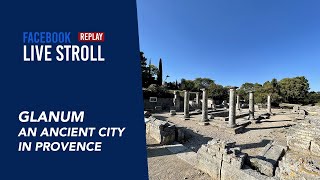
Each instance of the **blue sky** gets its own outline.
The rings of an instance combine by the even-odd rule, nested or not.
[[[213,79],[217,84],[239,86],[246,82],[255,82],[262,83],[273,78],[281,79],[286,77],[305,76],[309,81],[311,90],[320,91],[320,1],[290,0],[205,0],[137,0],[139,29],[140,49],[144,52],[146,57],[152,60],[152,64],[158,65],[159,58],[163,59],[163,74],[171,76],[166,81],[174,81],[182,78],[191,79],[199,77],[207,77]]]

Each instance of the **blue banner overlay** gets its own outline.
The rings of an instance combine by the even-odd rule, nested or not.
[[[1,12],[3,22],[1,48],[2,105],[1,146],[2,161],[1,179],[91,179],[148,179],[145,134],[145,127],[143,117],[143,105],[138,35],[136,2],[132,0],[124,1],[78,1],[74,2],[56,1],[45,3],[43,1],[9,2],[2,7],[11,11],[8,15]]]

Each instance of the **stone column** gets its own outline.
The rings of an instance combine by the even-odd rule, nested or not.
[[[271,109],[271,95],[268,95],[267,98],[267,112],[270,114],[272,114]]]
[[[189,118],[190,117],[189,112],[189,91],[184,90],[184,118]]]
[[[176,110],[176,111],[180,111],[181,110],[180,103],[180,96],[178,91],[174,91],[174,101],[173,99],[174,106]]]
[[[211,106],[212,110],[216,111],[214,110],[216,110],[215,100],[212,99],[212,105]]]
[[[240,97],[241,96],[237,95],[236,104],[236,109],[240,111]]]
[[[237,87],[231,87],[229,91],[230,91],[229,98],[229,116],[228,127],[235,127],[236,125],[236,105],[235,92]]]
[[[249,91],[249,120],[254,120],[254,92],[253,91]]]
[[[208,120],[208,99],[207,90],[205,89],[201,89],[203,92],[202,97],[203,95],[202,108],[202,117],[201,121],[203,121],[203,122]]]
[[[200,101],[199,94],[201,93],[197,92],[196,93],[196,104],[197,108],[200,108]]]

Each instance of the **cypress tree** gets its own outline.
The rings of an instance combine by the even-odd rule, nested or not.
[[[158,85],[160,85],[161,87],[162,83],[162,59],[160,58],[159,62],[158,71],[159,69],[157,77]]]

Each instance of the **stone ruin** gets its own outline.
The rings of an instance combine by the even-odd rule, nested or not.
[[[300,105],[295,105],[294,107],[293,105],[293,110],[290,112],[296,116],[294,118],[297,120],[303,120],[307,117],[305,116],[309,114],[308,113],[306,110],[302,109]]]
[[[170,122],[160,120],[154,117],[150,116],[148,119],[148,121],[146,124],[146,134],[155,139],[159,144],[164,145],[171,144],[176,141],[179,142],[180,142],[184,141],[185,137],[184,133],[180,128],[176,127],[173,123],[168,123]]]
[[[196,168],[208,174],[214,179],[219,179],[230,180],[235,179],[246,180],[279,179],[283,180],[296,179],[308,179],[312,180],[319,179],[320,175],[320,124],[319,120],[313,119],[309,119],[292,127],[289,135],[287,138],[287,147],[280,146],[275,142],[271,142],[265,146],[264,150],[256,157],[250,157],[240,151],[242,150],[233,141],[232,143],[218,140],[211,140],[206,144],[202,145],[196,154],[197,158]],[[151,116],[146,128],[147,133],[161,144],[172,144],[176,141],[183,141],[184,137],[184,132],[173,124],[165,121],[159,120]]]
[[[241,180],[257,180],[270,179],[274,179],[273,177],[269,177],[261,174],[247,166],[245,162],[247,158],[247,154],[241,152],[240,148],[235,146],[235,143],[228,143],[224,141],[216,140],[211,140],[206,144],[201,146],[197,153],[197,163],[196,167],[202,171],[210,175],[213,179],[218,180],[232,180],[236,179]]]
[[[225,166],[229,166],[227,168],[241,169],[244,163],[245,156],[247,156],[245,154],[241,154],[239,148],[234,148],[233,144],[231,143],[227,143],[223,141],[215,140],[211,140],[206,144],[201,146],[197,153],[197,158],[198,162],[197,167],[204,172],[208,173],[213,179],[221,179],[222,174],[221,174]]]
[[[303,110],[307,111],[308,115],[313,116],[320,116],[320,107],[318,106],[303,106],[302,109],[305,109]]]
[[[283,156],[287,150],[287,147],[286,147],[279,145],[278,146],[276,142],[272,142],[268,144],[267,144],[262,152],[260,152],[259,156],[255,157],[251,157],[247,159],[249,160],[247,161],[250,167],[267,176],[271,177],[275,175],[275,171],[279,161]]]
[[[265,146],[264,150],[255,157],[250,157],[246,154],[241,152],[240,148],[236,146],[236,143],[230,143],[218,140],[211,140],[206,144],[201,146],[196,155],[197,159],[196,167],[202,171],[207,173],[214,179],[235,179],[246,180],[279,179],[283,180],[300,179],[306,179],[311,180],[320,179],[320,107],[294,105],[291,112],[295,120],[300,120],[296,125],[291,127],[287,138],[287,146],[285,147],[278,145],[277,142],[271,142]],[[184,132],[173,124],[165,121],[159,120],[151,116],[146,126],[147,133],[161,144],[171,144],[175,141],[182,142],[185,137]],[[236,110],[240,110],[239,97],[236,98],[235,91],[236,87],[231,87],[230,92],[227,118],[229,129],[235,129],[239,126],[236,122]],[[207,94],[205,89],[203,89],[203,96],[202,111],[197,113],[202,113],[201,123],[211,119],[212,114],[208,114]],[[189,105],[189,92],[184,90],[184,119],[190,118]],[[249,104],[249,120],[255,120],[254,110],[254,103],[253,92],[249,92],[250,101]],[[176,110],[180,109],[180,102],[177,91],[175,93],[174,108],[170,112],[171,115],[176,115]],[[273,114],[271,111],[271,96],[267,97],[267,112],[265,116],[268,117]],[[200,105],[199,92],[196,96],[198,105]],[[218,113],[225,113],[224,110]],[[259,116],[264,118],[264,114]]]
[[[151,116],[149,119],[148,123],[146,123],[146,133],[156,140],[158,143],[163,144],[170,144],[174,142],[176,138],[175,137],[175,125],[171,123],[165,121],[159,120]]]
[[[296,179],[306,179],[311,180],[320,179],[320,123],[318,118],[309,118],[304,121],[291,128],[289,136],[287,138],[287,143],[289,150],[282,159],[279,163],[279,166],[276,172],[276,176],[283,180]]]
[[[197,168],[209,174],[214,179],[276,179],[287,180],[298,179],[313,180],[320,179],[320,122],[319,117],[308,117],[307,119],[290,128],[289,134],[287,137],[287,146],[285,147],[277,144],[277,142],[271,142],[265,146],[264,150],[256,157],[250,157],[240,151],[242,150],[233,143],[228,143],[223,141],[215,140],[210,141],[199,149],[197,153],[197,159],[198,161]]]

